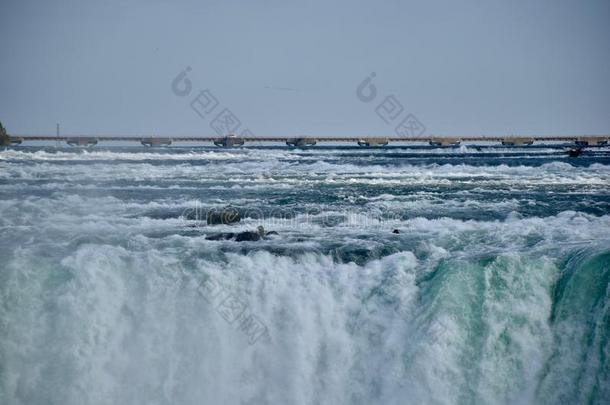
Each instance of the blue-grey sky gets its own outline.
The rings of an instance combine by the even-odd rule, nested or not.
[[[374,110],[390,94],[405,107],[402,115],[413,114],[425,125],[427,134],[610,134],[610,0],[558,0],[298,1],[166,1],[0,0],[0,119],[12,134],[54,133],[56,121],[61,123],[64,134],[215,134],[209,124],[220,109],[229,108],[255,135],[392,135],[396,122],[385,123]],[[193,97],[206,88],[219,100],[219,106],[203,119],[190,106]],[[378,95],[371,103],[363,103],[356,95],[356,87],[373,71]],[[192,93],[181,98],[172,92],[171,81],[189,65]]]

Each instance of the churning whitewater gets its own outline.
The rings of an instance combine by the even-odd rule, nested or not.
[[[64,149],[34,147],[0,150],[0,404],[438,404],[604,404],[610,397],[610,149],[590,149],[576,159],[554,149],[385,149],[321,148],[294,151],[283,148],[218,149],[202,148],[144,149],[140,148]],[[260,226],[279,234],[257,241],[209,240],[213,233],[253,231]],[[227,207],[238,208],[242,221],[233,225],[207,225],[206,212]]]

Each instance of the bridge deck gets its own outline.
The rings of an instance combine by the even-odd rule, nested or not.
[[[600,147],[608,144],[608,136],[604,135],[590,136],[563,136],[559,135],[549,136],[465,136],[443,137],[432,136],[406,137],[266,137],[242,137],[178,136],[173,137],[145,136],[98,135],[53,136],[49,135],[12,135],[10,141],[11,145],[19,145],[27,141],[65,142],[70,146],[85,147],[91,147],[103,141],[112,142],[138,142],[147,147],[155,147],[168,146],[174,143],[211,143],[220,147],[241,147],[251,142],[256,143],[266,142],[284,143],[291,147],[311,147],[319,143],[349,143],[356,144],[362,147],[382,147],[389,144],[418,142],[427,143],[433,147],[455,147],[463,143],[473,146],[481,145],[481,143],[500,143],[508,147],[527,147],[536,142],[548,145],[550,147],[561,147],[565,144],[571,144],[578,148],[589,147]],[[553,144],[548,142],[560,142],[560,144]]]
[[[485,142],[520,141],[527,139],[537,142],[573,142],[579,140],[584,140],[607,141],[610,135],[579,135],[567,136],[561,135],[539,136],[461,136],[442,137],[431,135],[422,137],[395,137],[389,136],[383,137],[379,136],[373,137],[369,136],[355,137],[332,137],[326,136],[320,137],[308,136],[309,139],[314,139],[318,142],[357,142],[362,139],[373,140],[387,140],[390,142],[423,142],[440,141]],[[21,139],[24,141],[67,141],[87,138],[96,139],[100,141],[139,142],[143,140],[156,139],[169,139],[174,142],[211,142],[223,137],[197,136],[155,136],[145,135],[141,136],[107,135],[86,135],[57,136],[47,135],[11,135],[12,138]],[[266,137],[237,137],[247,142],[283,142],[303,138],[298,136],[286,137]]]

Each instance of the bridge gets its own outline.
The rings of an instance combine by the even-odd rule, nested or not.
[[[63,136],[41,135],[11,135],[10,139],[11,145],[19,145],[25,142],[37,141],[50,142],[65,142],[69,145],[79,147],[90,147],[102,142],[138,142],[145,146],[154,147],[168,146],[174,143],[210,143],[220,147],[236,147],[243,146],[249,143],[284,143],[291,147],[311,147],[319,143],[338,143],[355,144],[365,147],[382,147],[389,144],[402,143],[426,143],[432,146],[443,147],[455,147],[465,143],[499,143],[505,146],[516,146],[523,147],[539,143],[559,143],[572,145],[576,147],[607,146],[610,135],[588,135],[566,136],[561,135],[539,136],[459,136],[447,137],[435,136],[395,137],[391,136],[335,137],[328,136],[314,137],[310,136],[278,137],[251,136],[243,137],[232,135],[223,137],[197,136],[180,136],[170,137],[166,136],[108,135],[81,135]]]

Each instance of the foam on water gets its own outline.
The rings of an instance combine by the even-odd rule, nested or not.
[[[329,163],[341,157],[342,151],[273,152],[275,157],[260,170],[255,163],[266,151],[201,152],[260,157],[216,164],[213,170],[192,164],[193,152],[176,153],[165,163],[133,162],[153,152],[68,152],[56,162],[47,157],[51,152],[2,151],[0,191],[0,402],[10,404],[194,404],[211,403],[276,404],[533,403],[603,403],[610,395],[610,198],[610,165],[606,158],[581,167],[551,160],[535,167],[499,164],[479,167],[467,164],[368,165]],[[187,210],[218,208],[230,204],[265,215],[247,214],[239,225],[211,227],[185,217]],[[261,223],[281,236],[258,242],[211,241],[205,238],[210,233],[253,229]],[[276,209],[285,209],[291,216],[266,217]],[[368,179],[399,180],[387,187]],[[113,153],[115,162],[88,162],[107,158]],[[597,208],[586,207],[585,192]],[[467,188],[464,177],[476,185]]]

